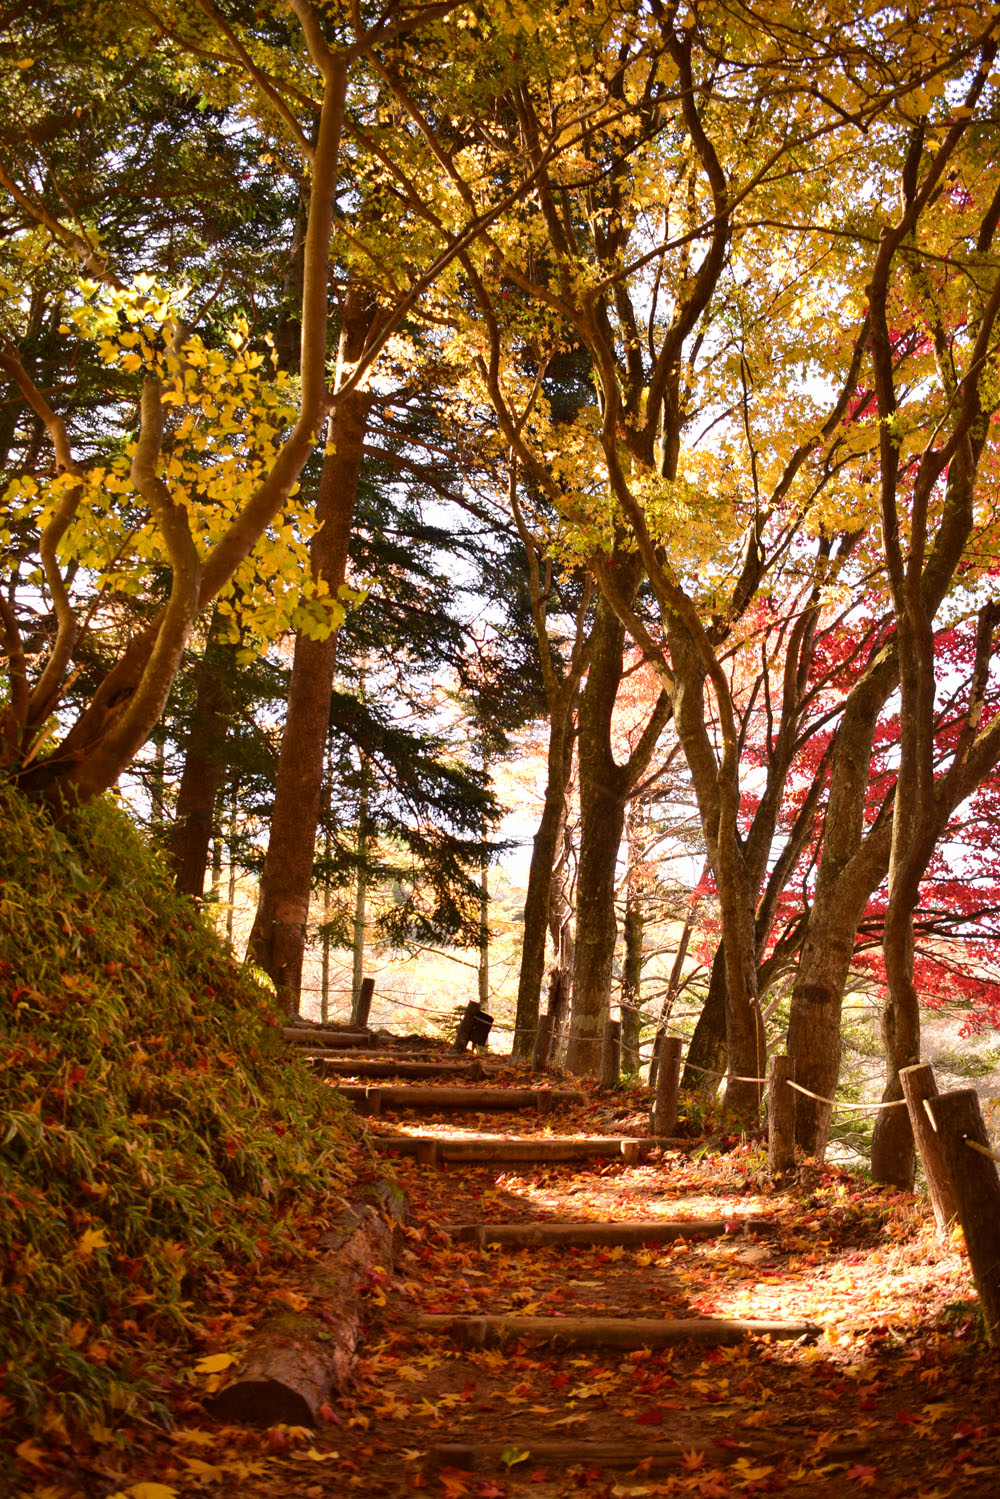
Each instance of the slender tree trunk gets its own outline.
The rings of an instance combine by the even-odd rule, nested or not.
[[[553,871],[549,917],[550,932],[555,956],[549,979],[547,1010],[552,1019],[550,1058],[553,1063],[561,1063],[564,1058],[568,1039],[575,951],[574,923],[573,918],[575,882],[572,876],[574,848],[573,832],[564,806],[560,840],[560,851]]]
[[[621,1069],[627,1075],[638,1076],[640,1062],[641,1016],[641,984],[643,960],[644,917],[640,892],[631,881],[627,891],[623,928],[624,952],[620,1007],[621,1013]]]
[[[285,728],[282,739],[269,840],[249,952],[274,982],[281,1006],[292,1015],[298,1010],[330,705],[330,695],[336,655],[336,632],[324,640],[314,640],[300,632],[296,638]],[[343,584],[370,399],[368,393],[355,391],[339,399],[329,426],[316,510],[320,525],[311,542],[311,564],[314,575],[326,579],[332,594]],[[353,287],[348,294],[338,360],[343,368],[355,364],[375,317],[375,306],[365,292]]]
[[[169,856],[177,892],[200,898],[203,893],[218,796],[224,773],[224,748],[227,731],[227,712],[230,696],[225,683],[226,646],[217,639],[217,616],[213,616],[204,653],[198,668],[195,702],[169,846]]]
[[[166,821],[165,812],[165,744],[162,726],[158,725],[154,735],[154,754],[150,780],[151,812],[152,825],[158,832],[163,829]]]
[[[233,941],[235,921],[236,877],[235,846],[235,836],[239,797],[239,780],[234,774],[230,786],[229,809],[227,836],[228,873],[226,927],[227,939],[231,946]]]
[[[362,751],[361,758],[361,779],[358,818],[357,867],[352,942],[352,1014],[358,1005],[364,973],[365,939],[368,878],[368,832],[370,801],[370,769],[368,760]]]
[[[557,702],[551,710],[544,805],[538,828],[534,836],[525,903],[521,962],[512,1057],[524,1060],[531,1057],[538,1019],[554,869],[563,827],[566,799],[572,768],[574,739],[573,728],[574,707],[577,695],[575,691],[565,702]]]

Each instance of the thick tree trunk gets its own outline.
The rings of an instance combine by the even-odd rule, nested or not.
[[[624,627],[603,594],[596,607],[588,679],[580,701],[578,749],[581,811],[581,844],[576,899],[576,947],[573,976],[573,992],[567,1067],[578,1074],[600,1076],[604,1029],[610,1013],[612,971],[617,928],[614,909],[616,868],[628,797],[650,760],[671,710],[666,696],[662,693],[628,762],[619,767],[612,752],[611,722],[623,668]]]
[[[706,1098],[714,1098],[726,1065],[726,987],[724,946],[720,943],[714,955],[706,998],[689,1046],[681,1086]]]
[[[899,1072],[903,1068],[917,1065],[920,1059],[920,1028],[919,1001],[913,978],[913,932],[911,912],[889,910],[883,934],[888,993],[882,1016],[882,1031],[886,1062],[886,1083],[881,1102],[888,1105],[877,1117],[873,1133],[871,1162],[873,1179],[878,1183],[894,1185],[906,1191],[913,1191],[915,1172],[915,1142],[907,1108],[902,1103],[904,1096]]]
[[[248,954],[269,975],[276,987],[280,1004],[290,1014],[298,1009],[330,707],[330,696],[336,653],[336,632],[323,641],[299,633],[296,638],[285,728],[281,746],[268,847]],[[316,510],[320,526],[310,543],[313,575],[325,578],[333,595],[344,581],[370,395],[355,390],[340,399],[329,427]],[[375,306],[365,293],[353,288],[347,298],[339,357],[345,367],[356,363],[374,318]]]
[[[226,647],[216,639],[216,621],[213,617],[204,654],[199,666],[195,702],[169,846],[169,858],[178,892],[200,898],[203,893],[218,795],[224,772],[223,752],[227,731],[227,710],[229,699],[224,668],[228,653]]]
[[[883,821],[865,834],[864,815],[868,792],[873,737],[879,714],[898,680],[895,657],[882,654],[851,691],[837,734],[816,890],[808,920],[790,1006],[787,1052],[794,1062],[797,1082],[823,1098],[833,1098],[839,1077],[841,1049],[841,1009],[859,923],[869,898],[887,872],[890,852],[889,828]],[[831,1106],[800,1094],[796,1112],[796,1143],[806,1156],[823,1157],[831,1120]]]
[[[629,785],[626,772],[615,762],[611,745],[611,720],[622,675],[624,628],[602,596],[597,605],[588,678],[580,701],[578,746],[581,816],[580,856],[576,892],[576,944],[573,974],[572,1005],[567,1067],[575,1073],[597,1077],[601,1072],[604,1028],[609,1017],[613,960],[617,929],[615,917],[615,875]]]

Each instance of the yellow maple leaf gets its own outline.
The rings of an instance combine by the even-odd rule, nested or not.
[[[106,1235],[102,1229],[86,1229],[76,1244],[75,1254],[80,1258],[87,1258],[97,1250],[109,1247],[109,1242]]]
[[[202,1358],[194,1366],[196,1372],[208,1374],[221,1372],[235,1363],[237,1359],[237,1355],[226,1353],[219,1353]]]
[[[44,1468],[46,1464],[46,1456],[42,1449],[33,1444],[30,1440],[26,1439],[16,1446],[16,1455],[21,1461],[30,1465]]]
[[[188,1445],[205,1447],[213,1445],[218,1441],[218,1436],[214,1433],[188,1428],[179,1428],[171,1434],[171,1441]]]
[[[178,1499],[178,1491],[169,1486],[154,1482],[141,1481],[112,1496],[111,1499]]]

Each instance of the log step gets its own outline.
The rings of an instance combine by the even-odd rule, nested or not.
[[[638,1220],[626,1222],[549,1221],[497,1224],[464,1224],[447,1230],[453,1238],[483,1246],[495,1244],[517,1247],[549,1246],[640,1245],[669,1242],[678,1239],[707,1239],[742,1233],[760,1233],[772,1227],[772,1221],[766,1218],[743,1217],[726,1219]]]
[[[526,1088],[418,1086],[404,1084],[399,1086],[372,1086],[345,1084],[338,1089],[344,1097],[363,1107],[363,1112],[378,1115],[384,1110],[426,1109],[455,1110],[506,1110],[513,1111],[533,1108],[546,1113],[559,1103],[581,1104],[586,1102],[586,1095],[581,1090],[568,1088]]]
[[[671,1319],[555,1316],[418,1314],[409,1323],[415,1331],[449,1337],[468,1346],[484,1346],[522,1339],[572,1346],[631,1350],[666,1347],[690,1341],[709,1346],[734,1345],[750,1335],[784,1341],[803,1338],[813,1342],[823,1332],[820,1326],[803,1320],[783,1321],[747,1319],[695,1318]]]
[[[337,1029],[306,1026],[284,1026],[281,1031],[285,1040],[296,1046],[323,1047],[351,1049],[357,1047],[369,1048],[373,1046],[374,1040],[372,1033],[366,1029],[352,1028]]]
[[[406,1059],[397,1062],[372,1055],[361,1057],[338,1057],[319,1052],[307,1054],[316,1071],[324,1075],[341,1075],[376,1078],[391,1078],[396,1077],[420,1079],[437,1078],[466,1078],[477,1082],[485,1076],[485,1069],[478,1059],[468,1062],[440,1062]]]
[[[387,1134],[372,1134],[371,1143],[378,1152],[414,1155],[420,1164],[434,1165],[439,1162],[489,1163],[582,1161],[597,1158],[620,1158],[627,1164],[634,1164],[654,1149],[691,1149],[697,1141],[662,1137],[599,1137],[463,1136]]]
[[[726,1467],[749,1457],[774,1461],[775,1441],[748,1441],[736,1439],[724,1446],[708,1441],[695,1444],[642,1442],[626,1444],[578,1439],[556,1440],[514,1436],[504,1441],[476,1443],[453,1442],[437,1444],[427,1454],[424,1472],[437,1473],[444,1467],[472,1471],[499,1467],[513,1450],[528,1454],[529,1466],[547,1465],[634,1469],[641,1462],[646,1473],[661,1473],[673,1469],[695,1445],[711,1468]],[[837,1443],[824,1448],[823,1461],[830,1464],[852,1462],[871,1453],[870,1443]],[[782,1451],[801,1449],[782,1432]]]

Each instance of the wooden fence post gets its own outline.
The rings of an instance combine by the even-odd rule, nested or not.
[[[952,1188],[988,1335],[993,1345],[1000,1345],[1000,1181],[994,1161],[980,1152],[990,1148],[976,1090],[964,1089],[939,1095],[928,1102],[945,1168]]]
[[[621,1050],[621,1022],[609,1019],[605,1024],[604,1031],[602,1057],[601,1088],[611,1089],[618,1087],[620,1080]]]
[[[550,1011],[539,1016],[532,1056],[532,1071],[542,1071],[548,1065],[552,1039],[554,1017]]]
[[[648,1085],[651,1090],[655,1089],[659,1065],[660,1052],[664,1037],[664,1031],[657,1030],[654,1036],[649,1070]]]
[[[464,1053],[467,1049],[473,1033],[476,1019],[480,1012],[481,1007],[478,1001],[470,1001],[467,1005],[458,1026],[452,1050],[457,1053]]]
[[[899,1076],[913,1132],[918,1148],[939,1233],[946,1233],[957,1212],[956,1202],[942,1155],[939,1138],[926,1102],[939,1096],[931,1064],[923,1063],[900,1069]]]
[[[768,1099],[768,1171],[773,1176],[782,1175],[793,1168],[795,1163],[795,1137],[796,1093],[789,1083],[794,1081],[795,1060],[786,1055],[775,1055],[772,1062]]]
[[[375,980],[371,977],[364,977],[361,983],[356,1003],[352,1011],[351,1024],[360,1028],[366,1028],[368,1024],[371,1005],[374,992]]]
[[[657,1058],[658,1063],[651,1121],[651,1133],[656,1136],[672,1136],[677,1129],[678,1095],[681,1067],[682,1042],[680,1037],[661,1035]]]

